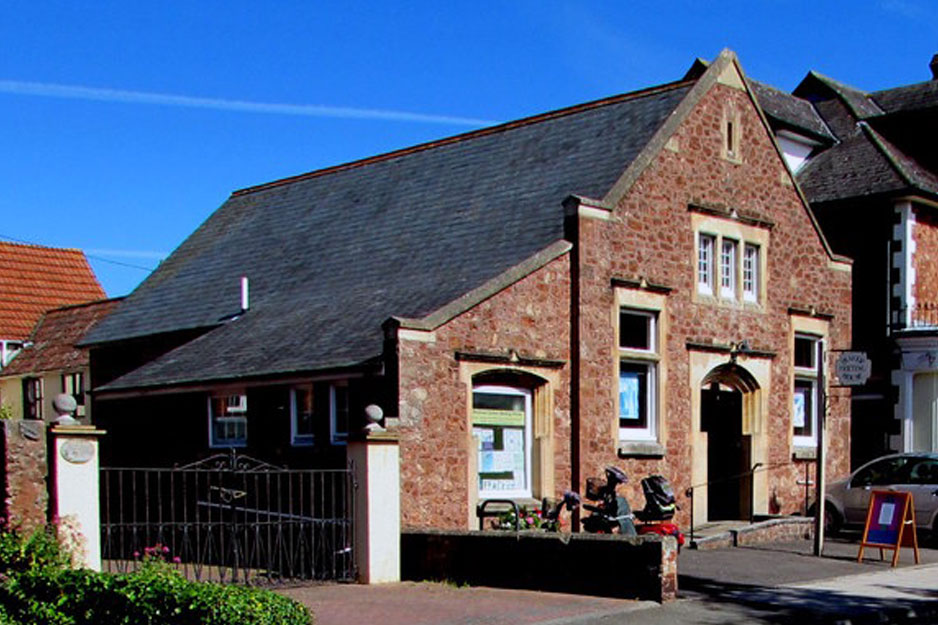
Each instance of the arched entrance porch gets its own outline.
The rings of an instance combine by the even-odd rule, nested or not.
[[[744,403],[751,403],[752,395],[760,389],[758,383],[749,371],[733,361],[714,367],[704,378],[701,385],[700,416],[700,430],[708,435],[706,448],[708,520],[732,520],[748,518],[751,512],[751,489],[749,472],[752,465],[752,439],[751,428],[744,428]],[[749,402],[744,401],[749,396]]]

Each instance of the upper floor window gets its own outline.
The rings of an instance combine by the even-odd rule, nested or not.
[[[657,312],[622,308],[619,315],[619,368],[618,397],[619,439],[624,440],[657,440],[657,407],[656,396],[659,358],[657,334]]]
[[[24,419],[43,419],[43,382],[42,378],[34,377],[28,377],[23,379],[23,391]]]
[[[84,382],[83,373],[79,372],[64,374],[61,379],[62,383],[62,392],[72,396],[75,400],[77,405],[81,406],[85,404]]]
[[[759,246],[747,243],[744,248],[743,263],[743,297],[745,301],[754,302],[758,302],[760,285],[759,277],[760,259]]]
[[[720,293],[722,297],[732,299],[736,297],[737,252],[737,241],[723,237],[721,246],[720,267]]]
[[[210,447],[242,447],[247,445],[247,395],[242,393],[212,395],[208,400]]]
[[[314,395],[313,384],[293,388],[290,393],[291,399],[291,444],[295,446],[311,446],[314,442]]]
[[[716,237],[712,235],[701,233],[698,237],[698,251],[697,276],[698,292],[709,295],[713,295],[714,249]]]
[[[817,444],[817,420],[819,407],[818,366],[818,351],[823,342],[819,336],[804,334],[796,334],[794,340],[793,365],[794,369],[793,410],[793,441],[795,446],[812,446]]]

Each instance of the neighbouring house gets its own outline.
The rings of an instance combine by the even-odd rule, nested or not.
[[[76,346],[86,332],[111,311],[120,298],[68,306],[47,311],[42,316],[16,356],[0,373],[0,397],[4,397],[4,405],[10,409],[12,418],[42,419],[51,423],[57,416],[53,408],[53,401],[60,392],[71,395],[77,403],[76,417],[91,420],[90,402],[87,397],[90,386],[88,350]]]
[[[0,372],[28,342],[30,334],[44,312],[53,308],[103,299],[106,295],[81,250],[57,248],[4,242],[0,242]],[[23,390],[30,394],[32,405],[41,405],[41,398],[47,394],[39,378],[27,378],[22,388],[0,394],[0,401],[5,405],[20,401]]]
[[[853,461],[855,465],[890,451],[938,450],[938,208],[938,153],[934,149],[938,136],[938,54],[931,61],[932,80],[868,93],[811,71],[791,95],[755,82],[753,89],[776,134],[778,142],[833,249],[854,259],[852,349],[866,351],[872,363],[872,374],[867,384],[854,390],[852,401]]]
[[[377,403],[400,438],[403,524],[411,527],[473,528],[478,499],[509,498],[527,502],[585,486],[585,479],[616,463],[632,476],[628,497],[640,503],[639,477],[658,472],[671,480],[678,494],[694,486],[693,520],[747,518],[750,513],[792,513],[805,509],[804,479],[812,476],[820,408],[827,402],[828,468],[835,475],[847,472],[850,441],[849,391],[828,388],[821,352],[850,347],[851,261],[833,254],[793,177],[735,55],[725,50],[711,65],[697,63],[677,82],[612,97],[237,191],[84,340],[91,350],[94,422],[109,432],[101,447],[105,465],[169,466],[230,448],[290,466],[344,466],[346,438],[362,426],[364,407]],[[684,505],[678,521],[688,524],[691,507]]]

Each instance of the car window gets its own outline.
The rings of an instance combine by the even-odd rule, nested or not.
[[[929,484],[931,485],[938,484],[938,460],[932,459],[924,459],[915,463],[910,467],[908,484]]]
[[[882,486],[896,483],[900,483],[902,471],[911,460],[907,457],[903,457],[886,458],[876,462],[858,471],[851,482],[851,487],[876,486]]]

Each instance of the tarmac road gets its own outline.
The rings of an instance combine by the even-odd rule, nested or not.
[[[898,569],[891,569],[889,560],[879,561],[878,550],[867,550],[864,563],[857,563],[857,535],[826,541],[824,558],[814,558],[810,541],[708,551],[683,550],[679,558],[680,600],[664,604],[531,591],[460,587],[430,582],[408,582],[378,586],[326,585],[287,589],[280,591],[312,607],[318,625],[473,625],[477,624],[606,625],[625,623],[633,625],[753,623],[771,624],[856,623],[938,623],[938,550],[921,548],[921,565],[914,566],[911,549],[902,549]]]

